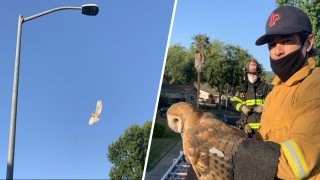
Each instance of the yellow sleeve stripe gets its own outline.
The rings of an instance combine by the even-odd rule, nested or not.
[[[309,175],[309,170],[306,163],[304,158],[295,141],[291,139],[292,140],[290,140],[293,147],[297,153],[298,158],[301,163],[303,170],[305,173],[305,174]]]
[[[236,110],[239,111],[240,111],[240,106],[241,108],[242,103],[238,103],[236,106]]]
[[[236,102],[242,103],[243,101],[239,98],[235,96],[232,98],[231,97],[231,101]]]
[[[258,129],[260,127],[260,123],[249,123],[247,124],[251,127],[250,128],[254,129]]]
[[[295,141],[291,139],[290,139],[280,144],[286,158],[290,166],[293,171],[296,178],[297,179],[302,179],[308,176],[310,172],[303,157],[301,152],[298,147]]]
[[[252,99],[250,100],[246,100],[245,102],[247,106],[258,105],[264,104],[264,100],[262,99]]]

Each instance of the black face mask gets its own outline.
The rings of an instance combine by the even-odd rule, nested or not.
[[[300,46],[302,47],[284,57],[280,59],[276,60],[273,60],[270,56],[270,61],[271,67],[273,71],[282,81],[282,82],[286,82],[294,73],[301,69],[305,62],[307,56],[303,56],[302,52],[301,51],[303,46]]]

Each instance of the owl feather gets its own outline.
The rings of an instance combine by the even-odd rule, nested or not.
[[[246,134],[240,130],[224,123],[219,120],[213,115],[209,113],[204,113],[198,110],[190,104],[184,102],[180,102],[172,105],[168,110],[167,113],[168,126],[174,131],[181,134],[183,142],[183,150],[187,161],[192,164],[193,168],[199,179],[233,179],[233,167],[232,158],[238,150],[238,147],[242,140],[246,139]]]

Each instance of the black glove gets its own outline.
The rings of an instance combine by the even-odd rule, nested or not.
[[[233,157],[234,169],[234,179],[237,180],[270,180],[275,178],[278,164],[278,159],[280,155],[280,145],[276,143],[272,142],[255,140],[256,139],[244,139],[240,144],[236,153]]]

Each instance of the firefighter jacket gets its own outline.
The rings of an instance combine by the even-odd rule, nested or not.
[[[249,82],[248,82],[244,84],[234,92],[234,95],[232,99],[231,99],[233,106],[236,110],[241,112],[241,117],[240,121],[244,120],[245,116],[242,112],[241,110],[241,106],[244,105],[251,109],[246,120],[251,128],[253,129],[257,129],[260,125],[261,113],[257,113],[252,110],[255,106],[264,104],[264,101],[266,97],[271,90],[271,86],[267,84],[260,80],[260,77],[253,85]]]
[[[278,164],[277,177],[281,179],[315,179],[320,180],[320,68],[315,68],[315,61],[311,58],[309,58],[303,67],[293,75],[283,84],[277,76],[273,81],[274,87],[272,91],[266,99],[262,115],[261,124],[259,131],[263,139],[267,141],[272,141],[280,144],[281,150]]]

